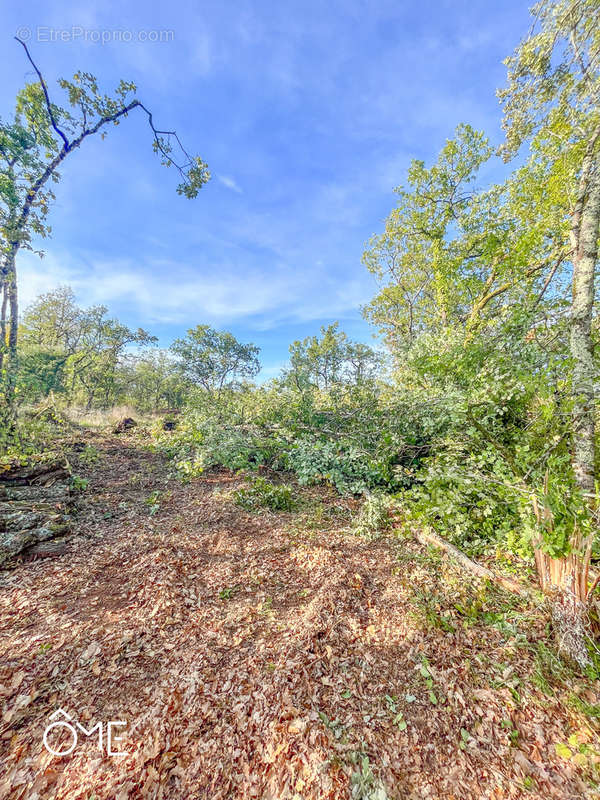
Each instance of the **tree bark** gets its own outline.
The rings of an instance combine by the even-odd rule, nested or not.
[[[2,295],[2,303],[0,309],[0,381],[4,365],[4,361],[6,342],[6,334],[8,291],[8,285],[4,276],[4,267],[2,270],[2,282],[0,285],[0,291]]]
[[[600,157],[598,157],[590,175],[586,194],[582,204],[581,213],[575,216],[572,236],[574,240],[571,319],[570,328],[570,349],[573,362],[573,447],[572,462],[577,484],[584,495],[591,496],[595,491],[595,472],[594,468],[595,452],[595,407],[593,345],[591,332],[594,297],[594,277],[598,251],[598,239],[600,231]]]
[[[572,465],[576,483],[590,509],[595,512],[595,377],[592,326],[594,303],[594,281],[600,231],[600,154],[594,154],[595,137],[583,161],[577,201],[573,213],[570,235],[572,248],[571,258],[573,267],[570,330],[570,351],[573,363],[572,384],[573,409],[572,416]],[[559,559],[553,559],[536,547],[536,562],[541,586],[553,596],[553,616],[560,647],[583,668],[590,662],[586,644],[585,619],[589,595],[588,579],[592,545],[592,534],[582,535],[577,525],[570,543],[570,552]],[[539,524],[552,524],[551,512],[535,509]]]
[[[18,370],[18,355],[17,348],[18,326],[18,296],[16,276],[15,257],[19,246],[11,247],[10,251],[5,258],[2,270],[3,274],[3,295],[0,324],[0,329],[2,337],[2,355],[0,362],[1,369],[0,380],[4,385],[2,404],[0,411],[0,423],[9,442],[13,434],[16,420],[16,386]]]

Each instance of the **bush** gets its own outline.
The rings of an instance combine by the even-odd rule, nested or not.
[[[512,537],[513,549],[522,550],[525,546],[523,542],[517,542],[514,537],[520,526],[518,495],[501,482],[500,465],[493,461],[495,453],[487,453],[498,470],[495,476],[491,471],[483,475],[480,470],[487,465],[486,450],[475,455],[451,453],[441,453],[431,458],[419,476],[419,483],[400,494],[400,502],[407,515],[415,520],[432,526],[439,535],[474,557],[492,551],[500,544],[506,545],[508,539]]]
[[[316,392],[301,396],[276,385],[229,394],[218,408],[199,395],[194,406],[181,413],[176,431],[164,432],[160,423],[155,424],[154,434],[157,447],[173,460],[180,475],[190,478],[215,465],[234,470],[255,470],[261,465],[293,471],[302,486],[328,482],[344,495],[358,495],[377,488],[391,492],[411,485],[416,471],[429,452],[434,439],[446,425],[446,398],[439,398],[434,405],[430,394],[411,397],[394,393],[380,398],[373,389],[326,393]]]
[[[322,441],[306,438],[298,440],[290,449],[287,458],[287,466],[296,473],[300,485],[311,485],[327,480],[342,494],[360,494],[376,486],[389,485],[393,478],[389,461],[386,457],[375,458],[356,446],[351,444],[341,445],[333,441]]]
[[[235,492],[235,503],[246,510],[253,511],[263,508],[268,508],[274,511],[291,511],[296,505],[292,495],[292,491],[291,487],[284,485],[275,485],[261,477],[257,477],[248,488],[243,488]]]
[[[368,496],[362,506],[352,526],[352,532],[357,535],[372,538],[390,529],[393,521],[392,512],[392,508],[394,501],[390,496],[379,493],[375,493]]]

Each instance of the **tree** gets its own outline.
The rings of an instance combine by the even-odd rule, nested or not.
[[[182,374],[191,381],[216,397],[220,397],[224,389],[234,387],[236,379],[256,377],[260,369],[260,363],[258,358],[259,348],[252,344],[242,344],[229,332],[216,330],[207,325],[199,325],[187,331],[186,337],[175,340],[170,349],[178,360]]]
[[[572,465],[577,485],[592,514],[596,513],[595,434],[595,370],[592,325],[594,310],[594,281],[600,231],[600,28],[598,24],[599,6],[597,0],[544,0],[534,7],[535,27],[507,61],[509,83],[498,93],[504,106],[506,141],[503,151],[506,159],[516,154],[524,143],[531,143],[533,162],[546,171],[549,186],[560,193],[565,217],[569,223],[569,258],[572,265],[572,296],[570,322],[570,350],[573,366],[571,385],[572,399]],[[565,631],[570,631],[571,651],[582,653],[581,617],[590,591],[587,576],[593,533],[575,530],[564,557],[557,560],[540,556],[543,584],[558,592],[557,613],[562,614]],[[550,510],[542,508],[537,510],[541,520],[551,524]]]
[[[164,166],[173,166],[181,176],[178,193],[193,199],[210,177],[206,164],[199,158],[188,154],[174,131],[160,130],[155,126],[152,113],[135,95],[136,85],[122,80],[112,96],[101,94],[95,76],[84,72],[75,73],[72,81],[59,80],[59,86],[67,92],[68,108],[61,107],[52,100],[46,83],[23,41],[18,39],[39,80],[25,86],[17,96],[15,116],[12,122],[0,122],[0,291],[2,298],[0,309],[0,375],[4,378],[5,422],[12,424],[14,407],[14,391],[17,372],[18,306],[16,257],[21,248],[33,249],[33,236],[46,237],[50,232],[47,217],[54,195],[50,185],[60,179],[58,170],[64,160],[89,138],[99,133],[104,139],[109,125],[117,125],[133,111],[138,110],[146,115],[152,136],[153,148]],[[175,146],[183,154],[176,159],[173,154]]]
[[[290,368],[286,373],[286,381],[301,390],[313,385],[327,393],[335,385],[349,384],[358,385],[374,377],[381,364],[381,359],[368,345],[351,341],[344,332],[339,330],[339,322],[326,326],[321,326],[321,336],[306,337],[303,341],[297,340],[290,345]]]
[[[108,406],[116,399],[117,387],[117,370],[126,347],[133,344],[144,345],[157,340],[141,328],[135,332],[116,320],[107,317],[107,308],[101,305],[83,309],[76,305],[74,295],[70,287],[62,287],[37,298],[25,313],[22,326],[20,351],[25,355],[26,365],[30,362],[46,364],[46,371],[52,366],[52,390],[64,392],[71,402],[79,397],[90,408],[99,398],[104,406]],[[28,368],[27,372],[31,376],[32,369]]]
[[[387,218],[384,232],[371,238],[363,257],[366,266],[383,284],[380,292],[364,310],[365,317],[377,325],[398,358],[424,334],[440,333],[458,326],[466,338],[474,335],[477,328],[492,321],[512,306],[516,295],[536,297],[546,292],[563,259],[561,235],[548,234],[547,209],[533,207],[530,195],[533,187],[538,185],[530,176],[522,175],[484,190],[477,189],[476,183],[480,169],[494,155],[488,139],[468,125],[459,125],[454,139],[446,141],[435,164],[428,168],[423,161],[413,161],[408,172],[408,185],[395,190],[399,197],[398,205]]]
[[[129,355],[122,360],[118,376],[124,395],[137,407],[145,411],[154,411],[163,408],[173,409],[182,407],[189,389],[189,382],[182,375],[177,363],[171,354],[161,349],[146,351],[138,355]]]
[[[540,136],[535,139],[533,157],[500,185],[479,191],[473,186],[481,155],[489,153],[484,140],[464,126],[459,128],[457,142],[447,142],[431,169],[418,161],[408,174],[411,191],[401,190],[399,207],[389,216],[384,234],[373,239],[365,257],[368,266],[391,281],[365,311],[384,331],[398,362],[396,378],[402,387],[419,386],[454,397],[450,432],[424,473],[420,509],[435,508],[438,524],[464,530],[470,526],[493,537],[498,530],[533,547],[542,587],[557,593],[561,630],[570,632],[564,644],[575,657],[584,660],[580,604],[589,591],[587,575],[594,530],[568,451],[575,438],[570,409],[580,401],[567,391],[570,379],[576,385],[578,367],[568,358],[567,331],[571,326],[571,357],[574,314],[565,319],[571,270],[568,242],[570,222],[564,182],[573,169],[574,158],[559,159]],[[484,520],[477,518],[477,507],[489,510]],[[417,286],[418,300],[405,288]]]

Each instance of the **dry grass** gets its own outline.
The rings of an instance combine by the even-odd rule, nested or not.
[[[127,417],[133,418],[138,422],[152,421],[159,415],[143,414],[134,407],[129,405],[120,405],[107,409],[94,409],[88,410],[84,407],[71,407],[64,410],[64,416],[71,422],[78,425],[96,429],[105,429],[114,427],[118,422]]]

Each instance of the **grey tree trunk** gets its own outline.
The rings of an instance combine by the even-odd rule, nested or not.
[[[2,403],[3,407],[0,414],[2,425],[6,433],[10,435],[14,426],[16,410],[16,384],[18,369],[18,353],[17,348],[18,326],[18,298],[16,272],[16,254],[19,244],[15,244],[7,256],[3,265],[4,293],[2,304],[2,317],[0,321],[0,328],[3,338],[3,347],[8,332],[8,346],[5,355],[3,352],[2,363],[3,373],[0,378],[4,384]]]
[[[600,157],[590,171],[586,195],[582,204],[580,217],[575,220],[574,240],[571,319],[570,328],[570,349],[573,361],[573,467],[579,488],[585,495],[592,495],[595,490],[595,472],[594,468],[595,452],[595,406],[593,350],[593,342],[591,332],[594,297],[594,276],[598,253],[598,239],[600,231]]]

